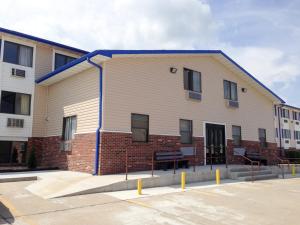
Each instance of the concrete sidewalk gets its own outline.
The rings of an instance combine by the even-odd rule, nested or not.
[[[125,174],[108,175],[98,176],[93,176],[89,174],[69,171],[48,171],[34,172],[12,173],[4,175],[5,177],[37,176],[38,180],[26,187],[26,189],[36,195],[45,199],[61,197],[96,193],[128,190],[132,190],[136,189],[137,179],[143,179],[143,188],[149,188],[167,186],[176,185],[180,184],[180,178],[182,170],[186,172],[186,180],[187,184],[196,182],[215,181],[215,171],[218,167],[221,172],[221,179],[226,179],[230,178],[228,170],[237,167],[241,167],[241,165],[231,165],[227,168],[223,165],[215,165],[211,171],[209,166],[197,166],[195,172],[193,172],[193,168],[176,170],[176,174],[173,174],[173,170],[164,171],[160,170],[154,171],[154,177],[151,176],[151,171],[146,171],[130,173],[128,175],[128,181],[125,180]]]
[[[210,171],[210,166],[202,166],[196,167],[196,172],[193,172],[193,168],[176,170],[176,174],[173,174],[173,170],[164,171],[160,170],[154,171],[154,177],[151,176],[151,171],[145,171],[130,173],[128,175],[128,181],[125,180],[125,174],[121,174],[97,176],[93,176],[89,174],[67,171],[57,171],[34,173],[30,173],[38,175],[38,180],[25,188],[34,194],[46,199],[67,196],[96,193],[129,190],[136,189],[136,184],[138,179],[143,179],[143,187],[148,188],[166,186],[175,185],[180,183],[181,172],[185,170],[186,174],[187,183],[207,181],[215,179],[215,172],[216,168],[220,168],[222,180],[229,177],[225,165],[220,165],[218,166],[213,166],[213,172]]]

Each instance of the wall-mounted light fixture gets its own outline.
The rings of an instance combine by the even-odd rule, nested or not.
[[[174,74],[177,72],[177,68],[174,67],[170,67],[170,72]]]
[[[242,92],[245,93],[247,92],[247,88],[241,88]]]

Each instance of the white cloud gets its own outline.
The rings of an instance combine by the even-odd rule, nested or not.
[[[251,47],[239,47],[235,48],[231,47],[227,50],[231,53],[231,57],[233,58],[249,72],[261,81],[268,86],[272,86],[276,83],[283,83],[282,89],[286,88],[299,77],[300,67],[295,58],[288,56],[282,51],[278,49],[272,48],[255,47]]]
[[[283,83],[282,88],[286,88],[298,78],[299,73],[298,58],[287,57],[287,53],[275,47],[236,46],[234,42],[228,44],[221,41],[224,29],[231,29],[228,24],[216,21],[208,1],[194,0],[87,0],[25,0],[2,0],[0,10],[0,26],[16,30],[88,50],[103,49],[215,49],[220,48],[264,83],[271,87],[278,82]]]
[[[33,34],[46,37],[69,44],[74,44],[90,50],[99,48],[140,49],[154,49],[163,48],[167,49],[178,48],[182,49],[189,48],[204,47],[210,45],[215,39],[215,33],[216,25],[212,17],[209,5],[198,0],[115,0],[105,1],[90,0],[84,1],[80,0],[64,1],[59,0],[42,1],[28,0],[24,1],[8,0],[1,2],[0,14],[2,26],[19,30]]]

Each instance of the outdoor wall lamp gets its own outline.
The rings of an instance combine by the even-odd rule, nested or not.
[[[177,68],[174,67],[170,67],[170,72],[174,74],[177,72]]]

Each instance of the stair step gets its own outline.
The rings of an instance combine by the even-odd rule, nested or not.
[[[233,172],[236,174],[233,174],[237,177],[241,177],[252,176],[252,171],[247,171],[243,172]],[[253,174],[256,176],[259,175],[263,175],[272,174],[272,171],[270,170],[262,170],[256,171],[258,170],[254,171],[253,170]]]
[[[253,177],[253,180],[262,180],[273,179],[277,179],[278,177],[278,175],[276,174],[267,174],[263,175],[257,175]],[[252,176],[247,176],[243,177],[239,177],[238,179],[244,181],[252,181]]]
[[[238,168],[232,168],[231,167],[230,172],[246,172],[251,171],[251,167],[240,167]],[[263,167],[257,168],[259,167],[255,166],[253,168],[254,171],[260,170],[261,171],[265,170],[269,170],[269,168]]]

